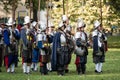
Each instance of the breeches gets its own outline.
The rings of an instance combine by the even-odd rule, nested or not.
[[[25,63],[31,63],[32,59],[32,55],[30,51],[28,50],[23,50],[22,56],[24,64]]]
[[[93,56],[93,61],[95,64],[100,62],[104,63],[102,62],[105,62],[105,56]]]
[[[11,64],[16,63],[17,63],[18,59],[16,55],[7,55],[4,57],[6,68],[10,67]]]
[[[62,47],[58,53],[57,51],[57,65],[58,71],[64,71],[65,64],[66,66],[68,63],[68,52],[65,47]]]

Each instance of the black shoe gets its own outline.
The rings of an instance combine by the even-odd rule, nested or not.
[[[78,72],[78,75],[80,75],[80,72]]]
[[[24,74],[27,74],[27,72],[24,72]]]
[[[82,73],[78,71],[78,75],[80,75]]]
[[[57,72],[57,73],[59,76],[63,76],[65,74],[63,73]]]
[[[60,73],[59,76],[64,76],[64,74],[62,73]]]
[[[68,73],[70,71],[67,69],[66,68],[65,73]]]
[[[15,71],[11,72],[13,74],[16,72],[13,72]]]
[[[96,70],[95,69],[95,73],[102,73],[100,72],[99,72]]]
[[[31,68],[32,71],[34,71],[34,68]]]
[[[96,69],[95,72],[95,73],[99,73]]]
[[[24,74],[28,74],[27,75],[32,73],[28,72],[24,72]]]
[[[44,73],[44,75],[48,75],[48,73]]]
[[[82,74],[85,74],[85,72],[82,72]]]
[[[32,73],[28,72],[26,74],[28,75]]]

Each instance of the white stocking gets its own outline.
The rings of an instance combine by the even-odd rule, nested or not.
[[[12,64],[11,67],[11,72],[14,72],[15,66],[15,64]]]
[[[38,66],[36,62],[35,64],[35,66],[34,70],[37,71]]]
[[[8,68],[7,70],[8,74],[10,72],[10,68]]]
[[[27,63],[23,63],[23,72],[26,73],[27,71]]]
[[[27,66],[27,73],[30,73],[30,66]]]
[[[103,71],[102,70],[102,63],[99,63],[99,72]]]
[[[99,71],[99,64],[98,62],[95,66],[95,70]]]
[[[32,63],[31,66],[31,68],[34,68],[34,63]]]

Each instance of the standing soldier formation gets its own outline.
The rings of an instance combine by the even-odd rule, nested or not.
[[[20,41],[20,52],[22,56],[22,61],[23,73],[28,74],[30,74],[32,70],[33,71],[38,71],[38,64],[40,61],[40,73],[43,75],[47,75],[49,70],[50,71],[56,71],[58,75],[62,76],[69,72],[68,66],[71,61],[73,51],[74,52],[76,56],[75,65],[76,63],[76,69],[78,74],[85,74],[86,72],[86,67],[88,51],[89,41],[87,36],[88,36],[84,30],[86,26],[85,22],[81,19],[76,23],[77,25],[75,36],[71,31],[72,31],[72,27],[70,25],[68,17],[65,15],[63,15],[61,20],[59,24],[58,23],[58,27],[55,31],[55,27],[52,21],[50,20],[49,19],[47,23],[46,12],[42,11],[41,12],[40,18],[40,22],[32,21],[32,23],[29,16],[25,16],[24,21],[24,25],[25,26],[21,27],[20,32],[19,31],[15,26],[16,26],[14,20],[13,22],[11,17],[6,24],[5,26],[1,24],[0,31],[0,52],[1,50],[0,57],[0,68],[2,65],[3,56],[7,73],[8,72],[10,72],[14,73],[15,71],[15,65],[17,65],[18,57],[18,46]],[[102,29],[101,24],[99,21],[95,21],[94,24],[94,29],[92,33],[92,37],[91,39],[93,50],[93,61],[95,64],[95,72],[97,73],[101,73],[102,71],[102,64],[105,60],[105,56],[106,48],[105,42],[108,40],[103,32],[103,27]],[[0,71],[1,73],[1,68]]]

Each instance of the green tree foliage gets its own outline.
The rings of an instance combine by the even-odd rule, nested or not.
[[[26,3],[28,4],[26,6],[32,9],[33,15],[33,20],[37,21],[37,14],[38,8],[39,0],[30,0],[26,0],[25,4]],[[40,0],[41,2],[40,3],[40,9],[43,10],[45,9],[46,5],[46,0]],[[31,3],[31,7],[30,5]]]
[[[14,21],[15,19],[15,12],[18,6],[18,3],[19,5],[21,0],[0,0],[1,5],[3,5],[3,7],[7,14],[8,13],[12,12],[12,15]]]
[[[12,10],[12,8],[16,9],[18,5],[21,0],[0,0],[1,4],[3,5],[5,10],[8,12],[11,10]]]
[[[56,27],[58,23],[58,21],[62,20],[61,19],[62,14],[63,16],[63,14],[65,10],[65,14],[69,17],[72,24],[72,25],[76,26],[77,19],[82,17],[85,22],[88,27],[89,25],[88,30],[90,30],[93,26],[93,21],[97,19],[98,20],[102,19],[101,18],[100,5],[100,0],[43,0],[39,0],[41,1],[40,4],[40,9],[45,9],[47,4],[45,3],[48,1],[52,1],[52,2],[54,5],[49,14],[51,15],[51,16],[54,20]],[[103,24],[104,26],[109,28],[113,25],[119,26],[120,24],[120,0],[101,0],[102,2],[102,14]],[[1,4],[3,4],[6,11],[7,12],[11,11],[13,9],[15,10],[17,8],[17,4],[18,5],[20,0],[0,0]],[[26,4],[27,8],[32,8],[33,14],[34,21],[35,20],[37,20],[38,3],[38,0],[26,0]],[[31,3],[32,6],[30,6],[30,1]],[[64,6],[63,5],[63,1],[64,1]],[[63,10],[63,6],[64,8]]]
[[[65,0],[65,14],[69,16],[71,23],[76,26],[76,23],[78,18],[82,18],[85,22],[88,27],[87,28],[88,31],[92,29],[93,27],[93,23],[96,19],[97,20],[101,21],[101,11],[99,10],[102,8],[102,19],[103,25],[105,28],[109,28],[110,29],[112,25],[120,26],[118,25],[120,25],[119,21],[120,23],[120,12],[119,14],[120,9],[119,9],[120,0],[101,0],[101,2],[102,6],[100,9],[100,1],[100,0]],[[57,21],[61,19],[61,15],[63,15],[63,8],[62,10],[63,6],[62,8],[63,3],[62,2],[63,0],[56,1],[56,0],[55,1],[54,3],[54,1],[52,2],[56,5],[58,5],[61,7],[53,8],[52,15],[52,17],[55,19],[57,18],[57,20],[54,21],[56,22],[54,23],[58,23],[59,22]]]
[[[116,10],[114,11],[120,12],[120,0],[109,0],[109,4]]]

